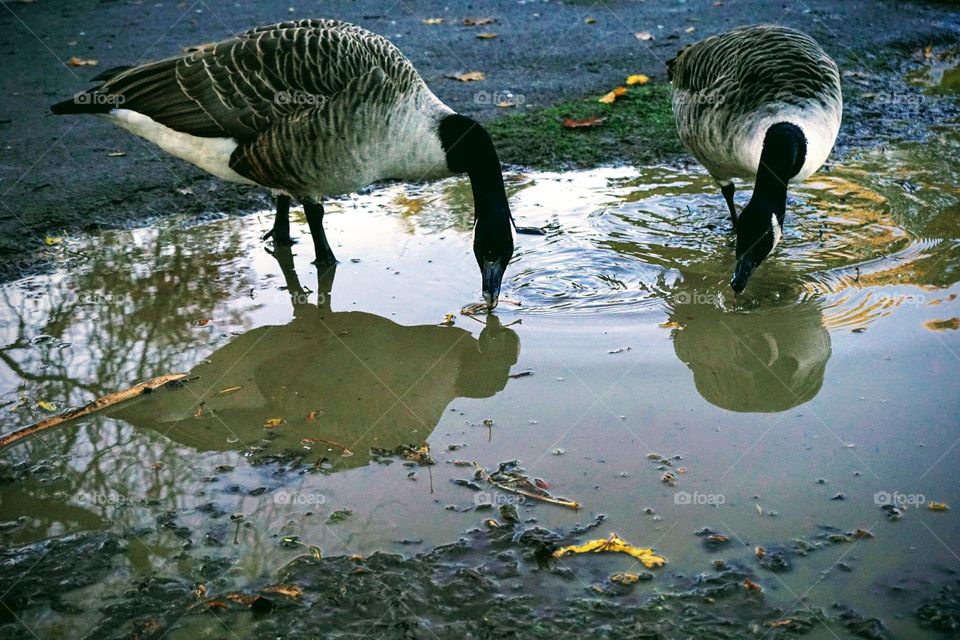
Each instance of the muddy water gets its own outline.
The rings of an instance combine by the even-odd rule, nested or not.
[[[2,453],[2,544],[8,549],[71,535],[110,535],[116,546],[34,547],[19,571],[4,573],[5,633],[54,637],[118,620],[111,630],[137,628],[136,580],[169,580],[186,593],[201,582],[212,596],[275,582],[277,570],[314,544],[328,557],[384,551],[412,555],[457,539],[492,515],[474,507],[506,496],[475,492],[452,481],[473,477],[464,460],[490,467],[518,458],[527,472],[583,506],[579,512],[527,502],[518,506],[522,523],[562,532],[606,514],[595,536],[615,531],[631,542],[656,548],[670,563],[624,597],[636,602],[712,569],[716,557],[742,567],[764,588],[763,601],[786,618],[845,604],[898,637],[938,637],[919,627],[915,611],[959,570],[960,405],[960,196],[957,191],[960,136],[945,129],[929,145],[908,144],[862,153],[791,193],[785,239],[738,299],[727,286],[734,261],[725,205],[708,178],[695,170],[614,168],[565,174],[513,173],[507,178],[512,206],[521,223],[546,226],[546,237],[522,236],[504,286],[505,301],[494,317],[443,319],[477,297],[479,280],[470,248],[471,192],[463,181],[388,187],[330,205],[326,224],[341,264],[317,273],[302,218],[296,222],[304,241],[290,253],[269,254],[259,241],[270,215],[200,220],[173,217],[148,229],[63,240],[49,249],[63,263],[57,271],[1,287],[0,394],[3,432],[45,416],[41,400],[58,410],[164,372],[189,371],[195,379],[30,440]],[[532,595],[533,606],[588,593],[615,571],[638,571],[626,555],[564,559],[571,572],[543,574],[523,568],[512,589]],[[148,613],[173,608],[170,638],[222,633],[221,621],[188,612],[160,594]],[[373,454],[370,449],[428,442],[437,465],[423,468]],[[754,553],[757,546],[785,554],[790,567],[763,568]],[[709,549],[696,533],[706,527],[730,537],[730,543]],[[870,530],[873,538],[824,544],[825,535]],[[850,629],[815,624],[810,637],[842,636]],[[883,501],[905,506],[899,521],[887,519]],[[955,511],[931,512],[921,501],[947,502]],[[80,561],[89,580],[63,578]],[[235,633],[255,633],[253,623],[233,621]],[[674,487],[660,481],[666,470],[676,474]]]

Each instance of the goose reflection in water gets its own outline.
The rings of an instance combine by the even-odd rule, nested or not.
[[[190,372],[199,378],[181,388],[153,393],[112,413],[114,418],[155,429],[176,442],[198,450],[243,449],[262,440],[268,430],[273,435],[270,451],[302,450],[302,439],[315,438],[340,444],[352,451],[352,456],[329,456],[337,469],[367,464],[371,447],[392,448],[425,440],[436,426],[445,408],[456,398],[487,398],[504,389],[519,355],[519,336],[490,314],[478,339],[462,328],[434,325],[404,326],[377,315],[361,312],[338,312],[331,310],[331,294],[336,265],[319,271],[315,305],[308,301],[314,295],[300,285],[289,248],[279,247],[276,252],[293,306],[294,318],[288,325],[258,327],[235,338]],[[283,418],[281,426],[265,430],[268,419]]]
[[[720,408],[740,412],[782,412],[812,400],[821,388],[827,362],[831,355],[831,341],[820,309],[813,300],[779,307],[767,305],[746,311],[730,311],[688,292],[681,291],[671,296],[669,317],[675,327],[672,335],[676,356],[693,371],[695,387],[704,399]]]

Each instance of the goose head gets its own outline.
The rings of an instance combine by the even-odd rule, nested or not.
[[[731,285],[736,293],[742,292],[754,271],[776,246],[781,239],[789,180],[798,174],[805,161],[807,142],[801,128],[791,122],[780,122],[771,126],[766,131],[753,194],[750,201],[738,217],[735,225],[737,237],[736,248],[737,261]]]
[[[731,282],[731,286],[737,294],[742,292],[754,271],[773,250],[778,243],[782,235],[783,211],[778,214],[770,202],[758,201],[755,196],[738,217],[736,227],[736,253],[737,259],[734,273]]]
[[[471,181],[475,210],[473,249],[476,260],[481,272],[483,298],[490,310],[497,306],[504,273],[512,257],[514,248],[512,217],[505,192],[499,160],[490,136],[480,124],[470,118],[457,114],[445,116],[440,122],[439,131],[448,167],[453,173],[467,173]]]

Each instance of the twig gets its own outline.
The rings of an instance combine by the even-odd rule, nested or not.
[[[578,502],[560,498],[555,498],[551,496],[540,495],[496,482],[492,478],[485,469],[475,462],[475,466],[480,470],[487,481],[494,486],[504,491],[527,497],[548,503],[577,510],[581,507]]]
[[[39,432],[94,413],[116,404],[155,390],[169,383],[187,378],[187,374],[177,373],[159,376],[133,386],[129,388],[100,397],[78,408],[71,409],[0,437],[0,448],[4,448]]]

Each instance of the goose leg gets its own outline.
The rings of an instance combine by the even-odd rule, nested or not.
[[[308,201],[303,202],[307,220],[313,240],[315,248],[316,258],[314,262],[317,264],[329,264],[336,263],[336,259],[328,243],[323,226],[324,209],[322,204]]]
[[[289,210],[291,199],[288,195],[282,194],[277,196],[276,203],[277,209],[273,228],[262,237],[262,241],[272,237],[275,246],[291,246],[294,242],[290,236],[289,227]]]
[[[733,227],[736,228],[737,214],[734,200],[735,186],[733,182],[728,182],[730,183],[720,185],[722,194],[724,197],[728,206]]]

